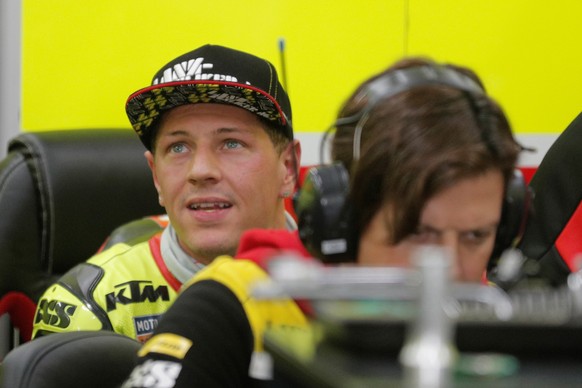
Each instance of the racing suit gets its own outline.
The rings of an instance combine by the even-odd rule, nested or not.
[[[269,279],[265,269],[272,257],[282,251],[290,251],[310,260],[297,235],[286,231],[251,230],[244,233],[235,259],[225,256],[218,258],[190,281],[158,326],[153,337],[148,340],[139,352],[139,363],[122,387],[231,387],[242,387],[259,385],[270,378],[265,372],[269,366],[268,358],[263,348],[263,335],[266,329],[283,331],[285,335],[303,334],[310,336],[311,327],[308,322],[309,310],[290,298],[272,301],[254,299],[249,294],[250,285],[254,282]]]
[[[39,300],[34,318],[33,339],[50,333],[83,330],[111,330],[143,342],[151,336],[161,316],[173,302],[181,286],[189,280],[204,266],[181,249],[172,226],[168,224],[164,230],[148,240],[134,245],[122,242],[116,244],[70,270],[46,290]],[[287,229],[296,229],[296,225],[292,217],[286,212]]]
[[[162,258],[160,247],[161,233],[148,240],[133,246],[120,243],[76,266],[45,291],[38,304],[34,320],[33,338],[49,333],[80,330],[112,330],[143,342],[150,336],[160,317],[168,308],[174,299],[182,283],[171,274]]]

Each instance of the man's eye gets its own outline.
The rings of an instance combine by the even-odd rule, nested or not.
[[[465,233],[464,234],[464,238],[468,241],[475,243],[479,243],[483,242],[491,236],[494,232],[495,231],[489,230],[475,230],[473,231],[469,231]]]
[[[226,141],[225,142],[225,148],[229,149],[233,149],[240,148],[242,145],[239,141],[235,140],[228,140]]]
[[[185,151],[186,149],[185,145],[181,143],[179,143],[172,145],[170,148],[171,152],[176,153],[181,153]]]

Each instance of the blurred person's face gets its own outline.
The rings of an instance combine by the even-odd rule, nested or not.
[[[416,232],[395,245],[389,245],[388,233],[385,223],[389,210],[385,208],[379,210],[361,236],[358,254],[358,263],[362,265],[384,265],[406,267],[411,265],[411,259],[414,249],[421,245],[426,244],[444,246],[454,254],[453,268],[453,278],[460,281],[480,282],[482,278],[494,246],[497,228],[500,222],[502,205],[504,194],[504,181],[500,171],[492,170],[483,175],[465,179],[444,190],[428,200],[421,212],[419,224]]]
[[[154,154],[146,151],[146,158],[151,169],[161,205],[165,207],[183,249],[200,262],[209,263],[218,255],[235,253],[241,233],[250,228],[285,228],[283,193],[292,193],[294,186],[294,165],[291,152],[300,152],[298,145],[289,145],[281,154],[277,151],[267,132],[257,116],[241,108],[219,104],[205,103],[180,106],[173,109],[164,117],[157,134]]]

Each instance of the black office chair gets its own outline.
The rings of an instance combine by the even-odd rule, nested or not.
[[[20,346],[10,352],[0,366],[0,388],[66,388],[70,387],[97,388],[110,388],[119,387],[129,375],[136,364],[137,352],[140,347],[140,343],[128,337],[109,331],[78,331],[74,332],[58,333],[36,339]]]
[[[559,136],[546,153],[530,183],[535,193],[532,205],[533,212],[527,223],[523,238],[518,246],[528,258],[538,265],[529,265],[524,276],[530,280],[540,280],[553,286],[563,285],[572,271],[577,271],[580,263],[576,262],[582,257],[582,155],[579,148],[582,143],[582,112],[576,117]]]
[[[109,234],[120,225],[146,216],[164,213],[164,209],[160,207],[149,169],[143,154],[145,149],[131,129],[81,129],[20,134],[9,143],[8,154],[0,164],[0,307],[13,310],[7,312],[14,316],[14,308],[34,306],[46,288],[74,265],[87,259],[99,250]],[[29,298],[31,303],[2,303],[3,299],[16,296]],[[29,334],[28,326],[20,330],[24,342]],[[12,342],[12,337],[7,338],[0,332],[0,341]]]

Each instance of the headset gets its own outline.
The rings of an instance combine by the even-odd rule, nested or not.
[[[347,202],[350,184],[349,173],[341,163],[319,165],[309,170],[303,184],[294,201],[298,224],[299,235],[303,243],[311,254],[326,263],[355,262],[359,238],[354,227],[353,211]],[[353,143],[353,160],[358,161],[360,153],[360,141],[363,128],[373,108],[381,101],[413,88],[429,85],[445,85],[465,92],[474,109],[479,126],[483,129],[484,120],[480,118],[481,109],[475,105],[474,97],[486,94],[480,85],[468,76],[451,68],[437,65],[423,65],[393,71],[385,74],[372,81],[362,89],[360,94],[367,99],[365,106],[352,116],[339,119],[325,132],[320,149],[320,157],[323,162],[323,145],[331,129],[342,125],[355,124]],[[488,271],[494,267],[499,257],[504,250],[517,244],[523,232],[531,198],[531,193],[520,170],[516,169],[507,186],[503,203],[502,214],[496,237],[494,249],[488,265]],[[484,129],[484,140],[489,148],[495,151]]]

